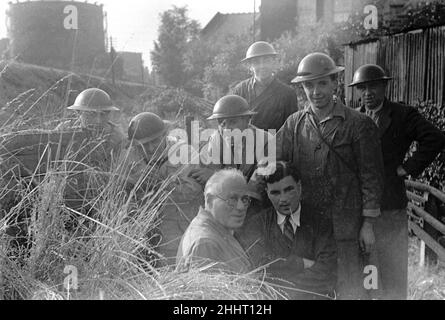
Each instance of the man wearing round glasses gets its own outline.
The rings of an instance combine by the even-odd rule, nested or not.
[[[248,194],[246,181],[243,175],[240,171],[233,169],[218,171],[207,182],[204,193],[205,199],[205,208],[201,208],[198,214],[192,221],[183,236],[178,249],[177,258],[177,264],[180,266],[189,266],[190,264],[207,265],[212,265],[212,268],[239,273],[244,273],[251,270],[251,265],[249,260],[243,249],[234,236],[235,230],[240,228],[243,224],[250,201]]]

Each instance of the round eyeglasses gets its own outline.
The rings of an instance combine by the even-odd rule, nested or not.
[[[224,198],[218,195],[213,195],[216,197],[224,201],[232,209],[236,207],[240,199],[244,206],[249,206],[251,202],[251,198],[250,197],[246,195],[242,196],[235,196],[237,195],[232,196],[227,199]]]

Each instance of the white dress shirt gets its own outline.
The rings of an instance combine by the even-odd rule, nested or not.
[[[293,228],[294,234],[299,226],[300,228],[300,218],[301,208],[301,204],[300,204],[297,210],[291,214],[291,217],[289,221],[290,221]],[[284,232],[284,227],[286,216],[276,211],[277,213],[277,223],[280,227],[281,231]]]

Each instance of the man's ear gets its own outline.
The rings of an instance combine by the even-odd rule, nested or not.
[[[211,194],[207,194],[205,197],[205,206],[207,210],[211,210],[213,206],[213,196]]]
[[[297,188],[300,198],[302,198],[302,186],[301,179],[298,183],[297,181],[297,187],[298,189]]]

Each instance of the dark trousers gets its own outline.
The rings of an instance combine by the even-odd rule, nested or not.
[[[363,272],[364,268],[363,259],[359,248],[359,244],[357,240],[337,240],[338,260],[338,277],[336,289],[338,300],[362,300],[369,299],[369,296],[364,286],[364,274]]]
[[[376,252],[378,263],[378,269],[380,280],[382,287],[380,299],[391,300],[407,300],[408,268],[408,223],[406,209],[382,211],[382,215],[378,218],[375,225],[376,247]]]

